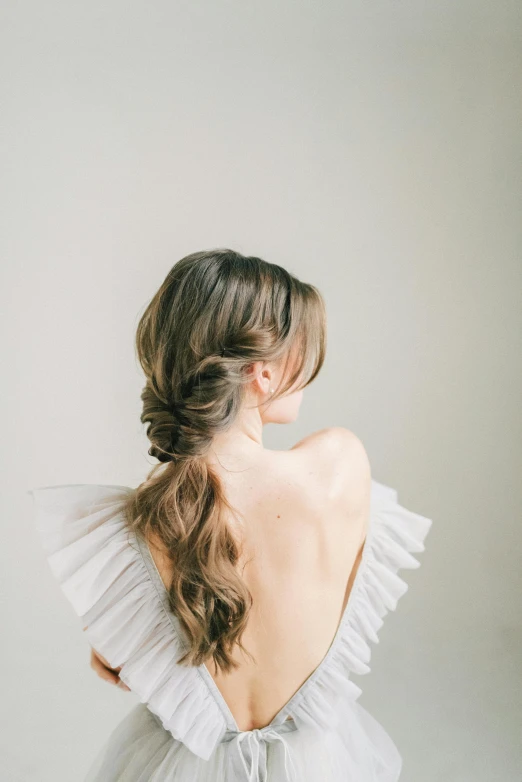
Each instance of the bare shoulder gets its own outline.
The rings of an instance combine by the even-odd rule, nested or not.
[[[353,466],[353,462],[360,463],[369,469],[369,460],[363,444],[359,437],[352,431],[344,427],[332,426],[314,432],[303,438],[294,445],[291,450],[303,449],[315,455],[336,460],[340,459],[342,463]]]
[[[293,450],[300,450],[310,461],[319,466],[318,476],[322,482],[327,499],[335,505],[345,509],[348,516],[359,516],[369,509],[371,486],[371,466],[365,446],[359,437],[352,431],[344,427],[333,426],[322,429],[308,435],[293,446]]]
[[[307,435],[297,442],[292,448],[293,450],[311,447],[320,448],[324,448],[328,450],[346,446],[349,443],[358,438],[352,431],[344,427],[336,426],[332,426],[318,430]]]

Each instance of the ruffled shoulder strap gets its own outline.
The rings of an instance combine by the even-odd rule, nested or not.
[[[160,720],[165,729],[197,755],[207,760],[226,730],[226,718],[197,668],[176,664],[184,652],[182,637],[173,614],[169,612],[157,592],[140,551],[140,539],[127,526],[121,505],[135,489],[123,486],[84,484],[38,487],[29,491],[34,501],[36,527],[51,569],[66,597],[81,620],[91,646],[105,658],[111,667],[121,667],[120,678]]]
[[[362,690],[351,678],[352,674],[366,674],[370,672],[371,644],[379,642],[378,633],[388,613],[396,610],[398,602],[408,589],[408,585],[399,574],[399,570],[420,568],[420,561],[413,555],[425,551],[424,541],[432,525],[432,520],[399,505],[397,490],[372,479],[370,516],[364,548],[348,601],[335,637],[323,662],[290,702],[282,714],[291,713],[301,722],[310,723],[319,721],[331,725],[342,711],[337,704],[358,698]]]
[[[400,569],[419,569],[421,562],[413,555],[425,551],[425,539],[432,525],[432,520],[399,504],[397,490],[373,480],[372,485],[371,510],[364,564],[354,592],[349,601],[342,625],[342,641],[354,673],[365,674],[370,671],[371,648],[368,642],[379,643],[378,633],[387,614],[396,610],[399,600],[408,590],[408,585],[399,574]]]

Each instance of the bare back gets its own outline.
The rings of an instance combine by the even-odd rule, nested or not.
[[[242,517],[243,553],[239,569],[253,597],[253,604],[242,640],[245,647],[255,658],[255,663],[237,649],[233,656],[241,664],[238,669],[227,674],[217,671],[211,661],[205,664],[242,731],[266,726],[321,662],[332,643],[357,570],[365,538],[369,513],[371,480],[369,463],[363,445],[353,433],[340,427],[331,427],[307,436],[288,451],[261,450],[258,462],[238,469],[218,469],[227,497]],[[171,580],[170,561],[152,544],[151,552],[164,584],[168,586]]]

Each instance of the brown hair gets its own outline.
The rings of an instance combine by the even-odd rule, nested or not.
[[[237,667],[230,654],[235,643],[245,651],[241,641],[253,596],[235,568],[240,554],[238,543],[224,517],[224,509],[235,512],[225,496],[219,478],[204,458],[216,433],[226,430],[233,422],[241,406],[245,384],[252,381],[246,370],[255,361],[283,363],[283,381],[269,400],[285,394],[297,382],[302,389],[314,379],[323,365],[326,346],[326,321],[323,297],[313,285],[302,282],[280,266],[227,249],[190,253],[175,264],[141,316],[136,335],[136,351],[147,380],[141,396],[143,402],[142,423],[148,423],[147,435],[152,444],[148,453],[160,460],[131,496],[126,508],[130,526],[144,536],[152,533],[172,563],[173,578],[169,591],[170,605],[186,634],[188,650],[178,662],[189,665],[200,665],[210,657],[223,672]],[[286,372],[292,354],[291,372]]]

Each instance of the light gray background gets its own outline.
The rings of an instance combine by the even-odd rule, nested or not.
[[[77,782],[110,731],[135,703],[134,697],[98,680],[88,666],[88,651],[77,618],[54,582],[32,528],[30,486],[86,482],[138,485],[152,463],[139,417],[142,380],[134,358],[133,340],[139,314],[174,262],[195,249],[227,246],[280,263],[323,290],[329,313],[329,353],[322,374],[306,392],[299,422],[266,430],[268,447],[287,447],[309,431],[331,425],[350,427],[366,444],[375,478],[398,489],[402,504],[434,519],[421,569],[407,573],[410,590],[382,629],[370,676],[356,678],[364,690],[361,701],[389,731],[405,759],[401,782],[513,782],[520,780],[521,662],[521,229],[522,8],[518,0],[362,0],[230,2],[26,2],[2,3],[2,174],[3,463],[1,572],[2,778],[11,782]]]

